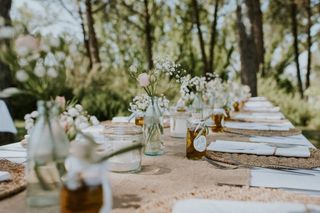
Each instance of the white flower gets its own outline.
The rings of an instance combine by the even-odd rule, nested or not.
[[[98,119],[94,116],[90,116],[90,121],[92,124],[93,125],[98,125],[99,123]]]
[[[149,86],[150,83],[148,74],[146,73],[141,73],[138,77],[138,79],[137,79],[139,83],[139,84],[141,87],[145,87]]]
[[[39,115],[38,111],[33,111],[31,114],[32,119],[33,118],[37,118]]]
[[[80,104],[76,104],[75,107],[80,113],[83,109],[83,108]]]
[[[53,36],[51,36],[49,40],[50,45],[53,47],[59,47],[60,45],[60,40],[57,38]]]
[[[133,73],[136,73],[137,71],[137,66],[134,64],[133,64],[129,67],[129,71]]]
[[[25,129],[28,130],[32,129],[34,126],[34,122],[31,118],[29,121],[28,119],[25,123]]]
[[[18,62],[21,67],[24,67],[28,65],[28,61],[24,58],[21,58],[21,60],[20,58]]]
[[[58,75],[58,73],[54,68],[50,67],[47,72],[47,75],[52,78],[56,78]]]
[[[58,51],[55,56],[56,56],[57,61],[61,62],[62,61],[64,60],[66,56],[64,52],[60,51]]]
[[[41,78],[45,76],[46,72],[44,66],[41,64],[37,64],[34,70],[34,74],[38,77]]]
[[[68,109],[68,113],[71,117],[75,117],[79,115],[78,109],[77,111],[75,108],[70,108]]]
[[[24,120],[27,120],[32,118],[31,115],[32,114],[27,114],[24,116]]]
[[[16,79],[21,82],[24,82],[28,80],[29,76],[24,70],[19,70],[16,74]]]
[[[15,33],[15,31],[13,27],[5,26],[1,27],[0,28],[0,38],[4,39],[8,39],[13,37]]]

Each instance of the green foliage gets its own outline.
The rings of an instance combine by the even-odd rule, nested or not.
[[[285,116],[295,125],[302,126],[315,125],[319,124],[320,116],[314,109],[312,105],[305,100],[301,100],[298,94],[287,93],[285,89],[281,89],[277,84],[277,81],[272,78],[267,78],[265,79],[259,79],[259,86],[258,90],[260,95],[266,97],[276,105],[280,107]]]

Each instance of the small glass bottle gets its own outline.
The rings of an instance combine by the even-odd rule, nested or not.
[[[195,118],[190,118],[188,121],[187,137],[186,142],[186,157],[189,159],[197,160],[202,158],[206,153],[207,142],[206,141],[207,129],[204,123],[204,122],[199,119]]]
[[[34,206],[39,207],[46,206],[59,205],[60,192],[61,186],[61,178],[65,173],[64,162],[69,153],[69,142],[63,130],[60,126],[58,119],[58,108],[54,103],[50,102],[38,101],[38,111],[40,115],[32,131],[28,145],[26,176],[27,184],[27,204],[30,206]]]

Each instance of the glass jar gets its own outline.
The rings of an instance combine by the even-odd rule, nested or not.
[[[69,142],[64,131],[59,124],[58,115],[58,106],[52,102],[38,101],[38,108],[39,116],[31,133],[29,143],[28,141],[26,174],[27,188],[27,205],[32,206],[41,207],[46,206],[59,205],[60,191],[62,185],[61,182],[61,178],[65,173],[65,168],[64,164],[69,152]]]
[[[187,134],[187,121],[191,114],[184,109],[182,110],[177,109],[179,110],[173,110],[175,111],[171,112],[170,119],[170,136],[172,137],[181,138],[185,138]]]
[[[187,123],[187,127],[188,127],[187,131],[186,148],[186,157],[189,159],[197,160],[202,158],[206,153],[207,142],[206,141],[206,136],[208,132],[207,127],[206,127],[204,122],[199,119],[195,118],[190,118]]]
[[[213,124],[212,128],[211,128],[213,132],[223,132],[223,125],[225,114],[225,110],[222,108],[216,108],[218,109],[214,109],[214,110],[211,117],[213,121],[214,124]]]
[[[106,136],[107,142],[110,146],[112,152],[131,145],[137,143],[143,143],[143,135],[142,128],[133,124],[127,123],[113,123],[105,127],[104,134]],[[135,172],[140,171],[141,167],[141,150],[133,150],[126,153],[118,155],[113,157],[108,160],[109,166],[110,171],[117,172]]]

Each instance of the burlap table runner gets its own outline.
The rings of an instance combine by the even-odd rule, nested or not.
[[[0,182],[0,200],[1,200],[9,196],[11,196],[25,189],[26,185],[26,182],[24,178],[24,166],[21,164],[14,163],[8,160],[4,159],[0,159],[0,171],[6,171],[10,173],[12,179],[10,181],[6,181]]]
[[[185,139],[176,139],[169,137],[166,132],[165,137],[166,152],[163,156],[153,157],[143,156],[143,167],[142,171],[136,174],[126,174],[114,173],[110,174],[110,180],[112,184],[112,188],[114,199],[114,208],[116,212],[128,212],[143,205],[148,202],[157,200],[161,197],[170,195],[188,190],[194,190],[200,188],[214,186],[218,184],[239,185],[241,186],[248,185],[250,180],[250,170],[246,169],[226,170],[221,170],[216,168],[207,162],[202,160],[197,161],[185,159],[186,145]]]

